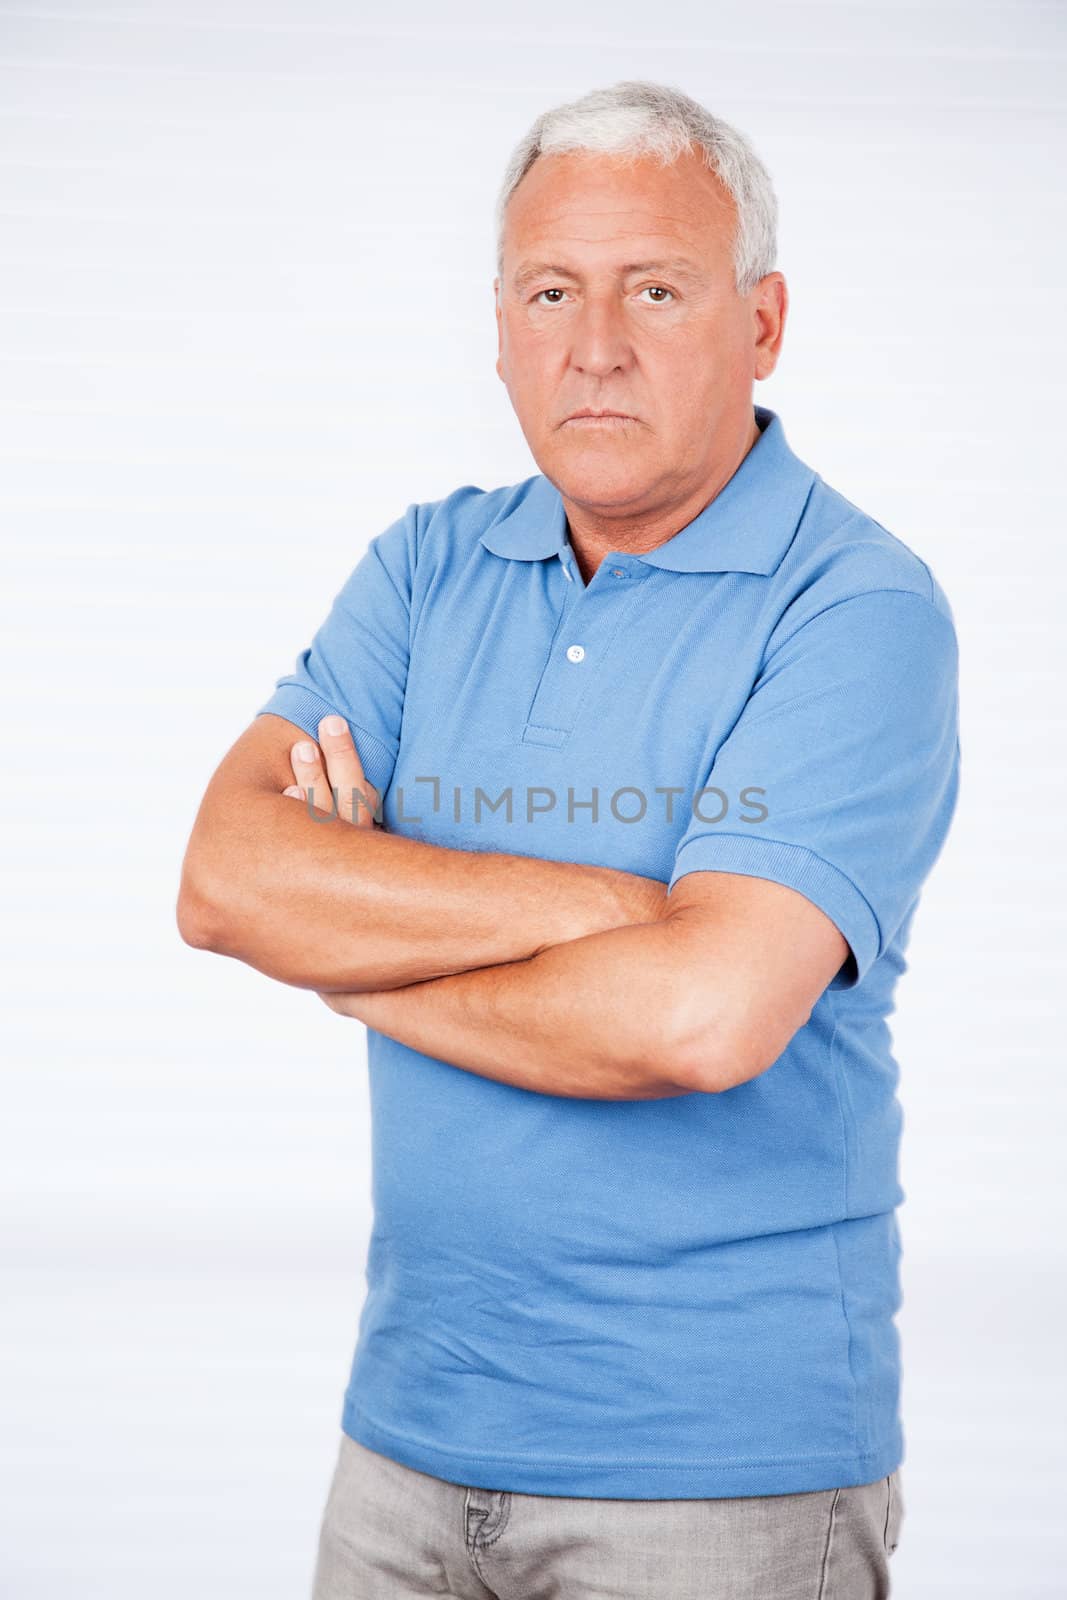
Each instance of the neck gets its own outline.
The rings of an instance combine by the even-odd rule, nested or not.
[[[659,547],[695,519],[732,477],[749,451],[759,438],[761,431],[753,412],[750,427],[737,450],[716,464],[715,472],[683,498],[664,505],[612,516],[597,512],[561,496],[567,515],[569,539],[584,581],[588,583],[605,555],[613,551],[640,554]]]

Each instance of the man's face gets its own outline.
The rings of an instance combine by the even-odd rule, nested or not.
[[[722,457],[751,442],[753,380],[774,370],[786,304],[781,273],[768,274],[745,299],[736,293],[732,255],[736,213],[732,199],[696,153],[665,167],[649,157],[627,164],[617,158],[582,151],[538,158],[508,202],[503,243],[503,280],[497,279],[498,368],[536,463],[566,499],[604,514],[632,514],[683,501],[713,476]],[[583,407],[625,413],[624,418],[572,419]]]

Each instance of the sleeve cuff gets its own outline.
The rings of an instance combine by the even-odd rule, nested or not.
[[[880,928],[869,902],[845,874],[806,847],[744,835],[730,834],[702,834],[680,843],[668,885],[668,893],[678,879],[692,871],[716,870],[766,878],[797,890],[830,917],[850,945],[851,955],[828,986],[832,989],[852,989],[862,980],[880,952]]]
[[[383,741],[348,718],[344,711],[299,685],[281,685],[256,712],[256,716],[269,712],[283,717],[301,727],[314,741],[318,742],[318,724],[323,717],[332,713],[345,717],[351,731],[365,776],[382,797],[391,782],[397,755]]]

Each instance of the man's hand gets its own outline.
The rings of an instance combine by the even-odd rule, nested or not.
[[[366,780],[347,721],[337,715],[328,715],[319,721],[319,746],[309,740],[299,742],[292,747],[290,757],[295,783],[282,791],[284,795],[309,802],[313,808],[361,828],[372,828],[380,802],[378,791]]]
[[[380,801],[378,792],[365,777],[347,722],[339,715],[331,714],[321,719],[318,726],[319,746],[309,740],[297,742],[290,751],[291,766],[296,783],[283,790],[283,795],[310,802],[314,809],[329,814],[331,820],[336,816],[359,828],[373,828]],[[329,1005],[336,999],[350,999],[349,995],[337,997],[324,993],[319,996]],[[341,1010],[339,1004],[332,1004],[332,1009]]]
[[[310,731],[275,713],[263,713],[245,730],[214,773],[201,803],[183,863],[178,928],[189,945],[243,961],[268,977],[317,993],[379,991],[518,960],[590,934],[654,920],[666,897],[666,883],[607,867],[499,851],[457,849],[412,838],[372,823],[382,804],[343,728],[338,735],[321,722],[320,746],[310,765],[291,753]],[[289,788],[323,806],[280,804]],[[347,827],[308,827],[300,809],[315,823],[352,817]],[[335,769],[334,749],[341,753],[341,768]]]

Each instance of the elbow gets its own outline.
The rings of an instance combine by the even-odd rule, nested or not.
[[[654,1020],[646,1016],[643,1044],[646,1060],[654,1059],[662,1076],[686,1092],[718,1093],[717,1054],[713,1049],[714,1029],[709,1025],[703,1025],[693,1014],[691,1005],[682,1004],[676,1009],[664,1008],[655,1019],[650,1038],[647,1025]]]
[[[709,1047],[707,1039],[700,1041],[675,1042],[669,1053],[670,1074],[673,1081],[690,1092],[707,1093],[718,1093],[730,1086],[725,1080],[720,1062]]]
[[[198,901],[183,892],[179,896],[176,908],[176,921],[179,934],[184,943],[195,949],[212,950],[215,944],[214,928],[205,907]]]
[[[183,941],[192,948],[216,951],[221,948],[220,921],[217,907],[196,882],[187,867],[183,871],[176,906],[176,921],[179,934]]]
[[[695,1092],[718,1093],[738,1087],[760,1076],[780,1059],[796,1028],[774,1026],[768,1018],[750,1015],[731,1023],[721,1017],[710,1016],[701,1024],[688,1019],[675,1034],[672,1054],[677,1080]]]
[[[749,1081],[767,1069],[777,1057],[768,1055],[756,1027],[731,1026],[723,1016],[714,1013],[694,1014],[692,1008],[685,1007],[672,1028],[668,1047],[674,1079],[692,1092],[720,1093]]]

